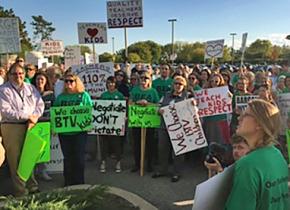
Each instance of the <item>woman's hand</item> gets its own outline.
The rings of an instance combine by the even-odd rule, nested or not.
[[[138,101],[135,103],[142,106],[145,106],[149,104],[147,100],[143,99]]]

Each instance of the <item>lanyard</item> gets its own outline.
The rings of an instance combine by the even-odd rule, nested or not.
[[[24,103],[24,99],[23,96],[21,96],[20,92],[14,87],[12,83],[10,83],[12,87],[16,92],[20,98],[23,103]]]

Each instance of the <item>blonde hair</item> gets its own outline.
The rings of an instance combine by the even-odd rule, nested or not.
[[[140,77],[141,80],[141,77],[146,76],[144,77],[150,78],[150,81],[148,87],[149,88],[153,87],[152,86],[152,78],[151,74],[147,71],[145,72],[143,72]]]
[[[175,76],[174,79],[174,81],[178,81],[182,83],[184,87],[184,89],[186,89],[187,83],[186,79],[184,77],[180,76]]]
[[[69,77],[71,77],[75,80],[76,84],[75,93],[81,93],[85,91],[85,88],[82,82],[79,77],[75,74],[71,72],[69,72],[64,75],[64,80]],[[64,87],[63,91],[64,93],[68,93],[66,87],[65,89],[65,84]]]
[[[249,102],[249,107],[254,115],[254,116],[256,120],[263,130],[264,131],[264,135],[263,140],[260,146],[266,146],[271,144],[275,144],[279,143],[276,140],[276,139],[279,133],[281,124],[281,117],[280,112],[278,108],[272,104],[264,100],[260,99],[255,99]]]

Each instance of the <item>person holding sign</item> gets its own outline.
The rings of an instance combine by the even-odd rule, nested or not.
[[[162,64],[160,70],[161,68],[161,76],[153,81],[152,86],[152,87],[156,89],[158,93],[160,98],[162,98],[166,93],[166,92],[170,91],[170,90],[172,86],[173,80],[170,76],[170,71],[171,73],[170,66],[167,64]]]
[[[38,185],[33,175],[29,179],[26,184],[17,174],[17,170],[22,149],[27,129],[32,128],[37,122],[39,117],[43,114],[44,108],[44,103],[39,93],[33,85],[24,83],[25,72],[23,67],[17,63],[14,63],[10,68],[8,74],[10,80],[0,87],[0,107],[2,119],[1,128],[4,148],[5,148],[7,160],[9,165],[11,178],[14,186],[14,196],[21,196],[31,192],[38,191]]]
[[[235,163],[234,172],[233,185],[225,206],[225,210],[275,210],[284,210],[289,209],[288,182],[288,169],[287,164],[281,153],[275,146],[277,137],[281,123],[281,119],[279,109],[270,103],[260,99],[255,99],[249,102],[248,107],[239,118],[239,124],[236,133],[246,139],[250,149],[250,152],[245,156],[241,158]]]
[[[159,101],[159,97],[157,91],[153,88],[151,87],[152,83],[152,79],[150,73],[148,72],[143,72],[140,77],[140,85],[133,88],[130,94],[129,103],[130,104],[136,104],[142,106],[146,106],[152,104],[157,104]],[[141,145],[141,129],[139,128],[132,128],[133,140],[133,145],[135,164],[131,171],[133,172],[137,172],[140,168]],[[153,170],[152,167],[152,158],[154,151],[152,151],[154,147],[153,146],[155,142],[153,142],[154,138],[154,129],[152,128],[147,128],[146,132],[146,137],[147,159],[147,171],[150,172]]]
[[[64,169],[63,173],[65,182],[64,185],[67,186],[71,185],[84,184],[84,176],[85,162],[84,158],[85,154],[85,149],[87,134],[87,132],[75,132],[71,133],[60,133],[59,136],[61,147],[63,153],[64,159]],[[90,95],[86,92],[83,84],[79,77],[71,72],[67,72],[64,76],[64,88],[62,93],[56,99],[54,106],[85,106],[87,105],[92,106],[93,104]]]
[[[102,159],[100,167],[100,172],[105,174],[106,170],[106,159],[108,154],[109,148],[113,148],[114,152],[116,156],[116,161],[115,172],[120,174],[121,170],[121,162],[122,142],[122,137],[118,136],[100,136],[101,138],[101,143]],[[102,94],[100,99],[103,100],[125,100],[125,98],[123,94],[117,90],[116,83],[117,82],[115,77],[111,76],[109,78],[108,76],[106,83],[107,91],[103,93]]]
[[[173,149],[172,144],[166,127],[163,117],[162,120],[161,125],[158,132],[159,144],[159,165],[152,176],[152,178],[156,178],[164,176],[171,175],[171,182],[177,182],[180,177],[178,168],[178,164],[179,160],[184,157],[182,155],[178,156],[175,155]],[[182,101],[186,99],[187,97],[186,87],[187,83],[185,78],[181,76],[175,76],[173,83],[172,91],[167,92],[164,97],[162,101],[161,106],[162,107]],[[172,168],[169,172],[169,158],[173,159],[172,160]],[[162,115],[165,111],[161,108],[158,112]]]

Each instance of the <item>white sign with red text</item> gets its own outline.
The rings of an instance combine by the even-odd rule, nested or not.
[[[198,112],[200,117],[219,115],[223,114],[232,113],[232,99],[229,93],[229,91],[228,86],[223,86],[221,87],[213,88],[198,90],[199,91],[194,91],[195,98],[197,102],[199,111]]]
[[[96,43],[97,44],[102,44],[107,43],[107,28],[106,23],[78,23],[78,32],[79,44],[92,44]]]
[[[164,111],[163,116],[169,136],[170,136],[171,141],[175,154],[178,155],[186,153],[203,147],[207,146],[207,143],[202,127],[199,117],[197,107],[192,104],[192,100],[188,99],[177,103],[174,103],[162,108]]]
[[[53,56],[63,56],[64,49],[63,44],[63,42],[59,40],[45,40],[41,41],[41,50],[44,56],[48,56],[46,57]]]

